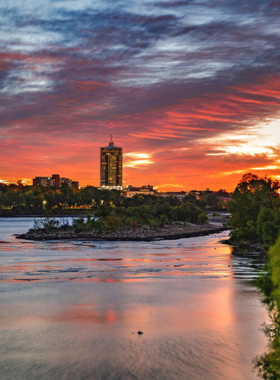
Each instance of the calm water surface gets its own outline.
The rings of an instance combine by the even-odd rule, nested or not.
[[[260,329],[263,322],[268,322],[267,312],[261,303],[260,294],[251,282],[258,268],[257,261],[232,256],[230,247],[220,244],[219,240],[227,236],[226,232],[205,237],[155,242],[37,242],[21,241],[14,238],[13,234],[24,232],[33,225],[33,220],[28,218],[1,218],[0,223],[0,241],[0,260],[0,380],[38,380],[135,379],[246,380],[257,379],[252,363],[255,356],[263,353],[266,348],[266,340]],[[138,330],[143,331],[144,335],[137,335]]]

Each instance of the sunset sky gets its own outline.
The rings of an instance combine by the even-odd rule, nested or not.
[[[99,185],[99,147],[107,145],[110,137],[110,121],[114,126],[114,142],[124,150],[124,178],[127,184],[138,185],[151,184],[162,190],[221,189],[232,190],[245,172],[251,172],[280,179],[280,0],[164,0],[152,1],[83,0],[77,1],[43,0],[8,0],[0,3],[0,180],[15,181],[21,178],[31,179],[35,176],[47,176],[56,173],[80,181],[80,185]]]

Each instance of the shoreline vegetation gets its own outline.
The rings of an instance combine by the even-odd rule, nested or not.
[[[255,175],[249,174],[244,175],[233,193],[233,199],[228,205],[228,210],[232,214],[228,224],[231,229],[229,241],[226,242],[233,246],[233,253],[248,255],[254,250],[260,252],[260,257],[265,258],[264,264],[256,281],[256,285],[262,293],[262,300],[268,310],[270,319],[270,323],[263,326],[263,331],[268,340],[268,350],[262,355],[254,359],[254,366],[257,371],[260,378],[271,380],[276,380],[280,379],[280,198],[279,194],[280,190],[280,186],[279,182],[267,177],[261,178]]]
[[[277,243],[268,250],[268,257],[263,272],[256,281],[256,284],[262,293],[263,297],[262,301],[266,306],[269,314],[270,324],[262,324],[262,329],[268,340],[268,348],[266,352],[260,356],[255,358],[254,362],[254,366],[258,373],[259,377],[269,380],[278,380],[280,377],[280,238],[278,238]]]

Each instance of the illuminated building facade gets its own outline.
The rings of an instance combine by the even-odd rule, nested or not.
[[[123,173],[123,152],[121,147],[117,147],[114,143],[112,139],[112,128],[111,130],[111,139],[108,146],[100,148],[100,188],[105,189],[115,189],[120,190],[122,189]]]
[[[123,190],[122,195],[127,198],[131,198],[135,195],[156,195],[159,193],[152,187],[154,186],[149,185],[140,187],[136,187],[129,185],[128,187]]]

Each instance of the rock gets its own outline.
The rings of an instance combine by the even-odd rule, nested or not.
[[[138,331],[138,335],[142,335],[144,333],[142,331]]]
[[[230,243],[230,239],[221,239],[220,242],[221,244],[232,245]]]

